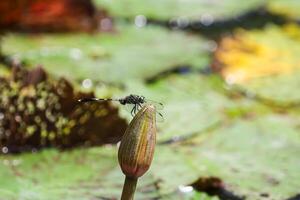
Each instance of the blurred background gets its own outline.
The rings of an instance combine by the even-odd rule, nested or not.
[[[151,200],[158,199],[240,200],[245,199],[300,200],[300,108],[300,0],[154,0],[150,1],[128,0],[119,1],[105,0],[0,0],[0,200],[110,200],[119,199],[124,179],[117,161],[117,144],[132,117],[122,105],[109,102],[85,104],[78,104],[77,100],[84,97],[119,98],[131,94],[137,94],[164,104],[163,114],[164,122],[157,123],[158,129],[156,152],[149,172],[139,180],[136,199]]]

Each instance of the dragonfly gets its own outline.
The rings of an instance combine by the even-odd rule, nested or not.
[[[156,110],[162,110],[163,109],[163,105],[162,103],[150,100],[147,99],[143,96],[132,94],[129,95],[122,98],[117,99],[111,98],[84,98],[77,100],[81,103],[93,102],[112,101],[118,102],[122,105],[132,106],[132,107],[130,112],[133,117],[145,104],[150,104],[154,106],[155,106]],[[157,111],[157,115],[159,119],[159,121],[163,121],[163,115],[159,112]]]

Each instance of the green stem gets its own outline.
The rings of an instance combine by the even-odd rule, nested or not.
[[[126,176],[125,181],[123,186],[122,197],[121,195],[121,200],[132,200],[134,199],[134,195],[136,188],[137,182],[137,178],[133,178],[129,177]]]

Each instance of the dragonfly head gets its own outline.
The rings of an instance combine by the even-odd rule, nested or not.
[[[145,97],[143,96],[138,96],[138,102],[143,104],[144,102],[145,104]]]
[[[119,101],[121,105],[125,105],[127,102],[127,100],[125,99],[120,99]]]

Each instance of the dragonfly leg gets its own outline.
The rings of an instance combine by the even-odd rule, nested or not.
[[[142,108],[142,104],[140,102],[138,105],[138,109],[141,108]]]
[[[131,111],[131,115],[134,116],[136,112],[136,103]]]
[[[131,113],[131,116],[133,116],[133,113],[134,109],[133,107],[130,113]]]
[[[136,103],[138,104],[135,104],[134,109],[134,114],[136,114],[140,107],[141,108],[142,107],[140,103]]]

